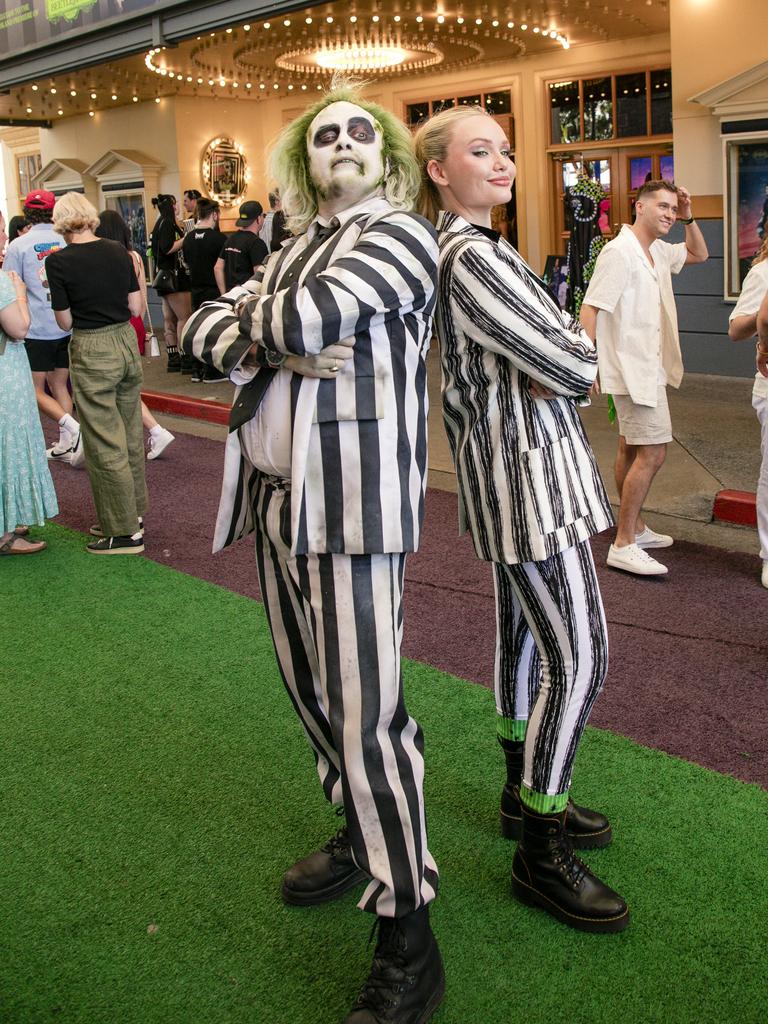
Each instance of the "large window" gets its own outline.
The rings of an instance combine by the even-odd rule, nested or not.
[[[672,130],[671,73],[669,68],[654,70],[642,70],[625,74],[552,82],[548,83],[548,96],[550,127],[550,144],[557,145],[634,138],[670,134]]]
[[[465,95],[443,96],[432,99],[405,104],[405,121],[413,129],[432,115],[457,106],[481,106],[495,116],[508,135],[511,146],[514,146],[511,90],[507,89],[488,92],[477,92]]]

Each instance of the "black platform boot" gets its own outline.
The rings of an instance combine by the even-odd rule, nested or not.
[[[519,840],[521,831],[522,811],[519,789],[521,783],[523,766],[523,744],[499,737],[499,742],[504,752],[507,772],[507,780],[501,795],[500,819],[502,835],[507,839]],[[612,829],[609,821],[603,814],[575,804],[569,799],[566,813],[565,828],[566,834],[575,849],[585,849],[601,848],[606,846],[612,841]]]
[[[339,898],[352,888],[370,877],[357,866],[352,857],[351,846],[346,827],[342,827],[321,849],[298,861],[283,875],[282,894],[284,902],[291,905],[306,906],[328,902]]]
[[[175,346],[167,346],[167,372],[180,372],[181,368],[181,357],[178,348]]]
[[[441,956],[429,923],[429,907],[423,907],[405,916],[398,918],[378,918],[379,935],[369,976],[344,1024],[427,1024],[444,997],[445,981]]]
[[[522,835],[512,864],[512,887],[514,895],[522,902],[542,908],[563,923],[580,930],[592,932],[620,932],[629,924],[629,910],[623,899],[594,875],[586,865],[574,855],[570,842],[564,832],[565,812],[545,816],[533,812],[522,806]]]

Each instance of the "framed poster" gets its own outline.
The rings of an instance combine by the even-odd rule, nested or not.
[[[725,185],[725,240],[726,262],[724,298],[733,301],[737,299],[744,279],[768,232],[768,132],[763,132],[724,139]]]
[[[548,290],[559,304],[562,309],[566,309],[568,301],[568,265],[566,257],[562,255],[548,255],[546,261],[542,279]]]

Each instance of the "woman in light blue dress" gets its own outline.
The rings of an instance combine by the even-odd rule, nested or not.
[[[58,509],[55,492],[45,453],[45,443],[39,418],[30,368],[23,341],[14,340],[25,337],[30,324],[25,285],[18,276],[0,271],[0,555],[31,554],[42,550],[48,545],[43,541],[33,542],[25,539],[29,524],[43,525],[45,519],[57,515]],[[0,213],[0,251],[6,239],[4,219]]]

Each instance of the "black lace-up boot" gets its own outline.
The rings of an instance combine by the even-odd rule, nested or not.
[[[305,906],[318,904],[334,900],[368,878],[367,874],[356,866],[352,856],[351,847],[346,827],[342,827],[321,849],[298,861],[283,875],[282,894],[285,904]]]
[[[502,835],[507,839],[519,840],[522,822],[522,807],[519,790],[522,778],[523,762],[523,744],[499,737],[499,742],[503,750],[506,762],[507,778],[501,797],[500,818]],[[609,821],[603,814],[575,804],[569,800],[566,812],[565,827],[566,835],[575,849],[587,849],[606,847],[612,840],[612,829]]]
[[[565,924],[588,932],[619,932],[629,924],[629,911],[623,899],[594,875],[584,863],[574,855],[570,842],[564,832],[565,812],[545,816],[533,812],[522,806],[522,835],[512,864],[512,886],[514,895],[522,902],[540,907]]]
[[[426,1024],[441,1003],[444,995],[445,981],[441,956],[429,923],[428,907],[423,907],[401,918],[378,918],[379,935],[369,976],[344,1024]]]

